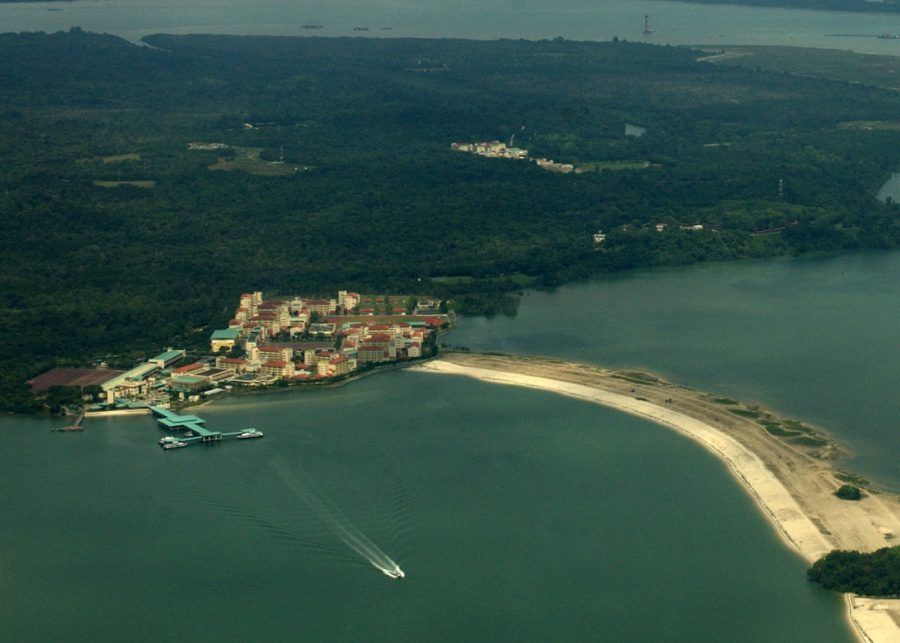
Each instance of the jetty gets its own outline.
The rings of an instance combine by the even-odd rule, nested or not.
[[[52,429],[52,431],[59,432],[67,432],[82,431],[84,427],[82,425],[85,415],[84,413],[81,413],[72,424],[61,428]]]
[[[181,443],[185,446],[198,443],[208,443],[219,442],[225,439],[234,438],[253,438],[260,437],[264,435],[255,429],[249,428],[234,432],[223,432],[210,430],[205,425],[207,420],[195,415],[182,415],[158,406],[149,406],[150,410],[162,429],[172,432],[181,432],[182,435],[176,438],[164,438],[160,443],[160,445]]]

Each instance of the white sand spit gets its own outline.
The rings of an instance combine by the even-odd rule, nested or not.
[[[810,563],[833,549],[869,551],[894,544],[893,534],[900,534],[900,497],[890,493],[867,494],[860,502],[841,501],[833,493],[841,484],[831,460],[837,448],[833,443],[817,444],[792,443],[768,433],[758,421],[757,408],[738,406],[709,394],[677,386],[645,374],[619,373],[583,364],[522,357],[454,353],[415,367],[415,371],[468,376],[492,383],[540,389],[599,404],[645,418],[675,430],[697,442],[725,463],[785,542]],[[859,639],[871,643],[893,643],[900,640],[900,600],[870,599],[847,595],[848,618]],[[766,417],[774,417],[769,411],[758,411]]]

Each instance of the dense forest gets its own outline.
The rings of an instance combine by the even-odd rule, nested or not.
[[[197,347],[225,320],[243,290],[332,294],[337,288],[422,293],[448,297],[462,312],[510,311],[509,293],[637,267],[859,248],[895,248],[900,242],[899,206],[877,202],[874,192],[898,164],[900,94],[879,87],[699,62],[701,51],[628,42],[496,41],[151,35],[145,47],[75,29],[64,34],[0,34],[0,226],[0,302],[6,331],[0,341],[0,398],[6,410],[36,409],[23,380],[53,365],[90,364],[99,359],[124,367],[164,346]],[[577,165],[582,173],[555,174],[526,161],[485,158],[449,150],[451,141],[510,140],[531,154]],[[626,123],[644,128],[644,135],[626,135]],[[607,236],[599,245],[592,236],[601,229]]]
[[[808,571],[808,577],[826,588],[842,592],[850,592],[864,596],[883,597],[900,597],[900,546],[881,548],[872,553],[862,553],[854,551],[833,551],[819,559]]]

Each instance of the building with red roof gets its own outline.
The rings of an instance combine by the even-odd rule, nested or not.
[[[328,376],[333,377],[345,375],[351,372],[351,363],[347,356],[343,355],[335,355],[328,361],[327,372]]]
[[[281,360],[270,360],[263,363],[260,368],[260,374],[266,378],[288,378],[295,376],[295,371],[293,362]]]
[[[361,364],[374,362],[375,363],[390,361],[391,358],[388,351],[385,347],[367,343],[364,343],[359,346],[357,353],[358,357],[358,362]]]
[[[242,358],[216,357],[216,367],[219,368],[231,370],[237,373],[242,373],[246,371],[248,366],[247,360]]]
[[[174,375],[182,375],[205,368],[207,366],[202,363],[194,363],[176,368],[170,372]]]

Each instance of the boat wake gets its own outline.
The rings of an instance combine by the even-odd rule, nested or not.
[[[285,543],[292,547],[299,546],[315,552],[319,555],[330,557],[340,560],[346,560],[350,559],[351,554],[344,549],[324,543],[322,539],[323,534],[299,531],[296,524],[279,519],[272,518],[249,508],[247,503],[235,502],[235,497],[222,498],[201,489],[191,489],[191,495],[207,507],[224,515],[230,516],[249,523],[262,530],[268,538]]]
[[[310,480],[297,471],[290,468],[278,458],[273,465],[280,478],[322,521],[328,529],[350,548],[387,576],[394,579],[403,579],[406,573],[392,559],[350,522],[340,509]]]

